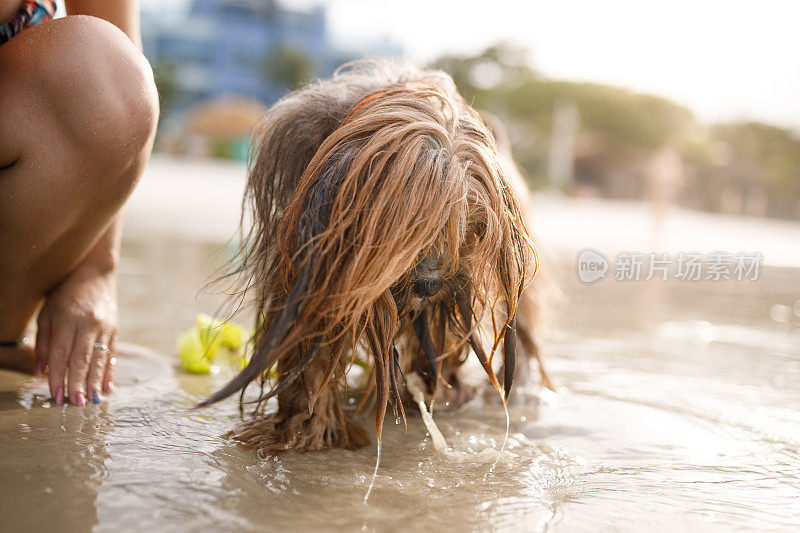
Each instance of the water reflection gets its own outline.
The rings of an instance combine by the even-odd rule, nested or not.
[[[108,435],[113,431],[114,421],[106,405],[94,406],[84,409],[54,405],[48,399],[46,384],[20,377],[16,374],[4,372],[0,375],[0,476],[0,514],[3,518],[3,528],[8,531],[43,531],[61,522],[76,530],[91,530],[98,522],[98,495],[108,477],[108,463],[110,459]]]
[[[324,453],[300,454],[289,453],[277,458],[269,458],[243,468],[241,455],[222,448],[215,453],[227,475],[223,481],[224,493],[234,495],[239,510],[254,528],[267,523],[276,529],[349,530],[359,527],[375,530],[403,529],[424,524],[426,528],[452,528],[469,524],[478,528],[491,524],[500,529],[521,523],[544,524],[553,518],[554,499],[570,494],[573,481],[570,470],[577,464],[575,458],[545,445],[539,446],[520,433],[512,433],[503,456],[492,472],[502,438],[502,411],[477,409],[470,414],[484,419],[440,417],[440,428],[448,435],[450,448],[445,454],[435,451],[420,420],[411,418],[407,434],[401,426],[387,425],[381,466],[369,504],[363,504],[364,493],[370,480],[375,453],[374,447],[353,452],[340,450]]]

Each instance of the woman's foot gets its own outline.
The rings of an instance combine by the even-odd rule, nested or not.
[[[31,341],[26,339],[18,345],[0,344],[0,369],[5,369],[18,371],[31,374],[34,372],[35,362],[35,356],[34,347]]]

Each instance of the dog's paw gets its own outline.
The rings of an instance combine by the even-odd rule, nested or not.
[[[343,424],[330,424],[313,415],[297,414],[288,418],[278,414],[273,414],[246,421],[228,435],[249,449],[255,449],[261,458],[274,455],[290,450],[307,451],[318,451],[334,448],[342,448],[352,450],[368,445],[372,442],[366,433],[357,423],[345,419]]]

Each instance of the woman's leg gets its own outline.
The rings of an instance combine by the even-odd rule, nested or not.
[[[125,35],[111,24],[93,17],[73,16],[44,23],[25,31],[0,48],[0,342],[11,341],[23,335],[47,293],[73,271],[108,226],[133,189],[150,153],[157,119],[157,98],[148,63]],[[32,370],[33,358],[30,347],[0,349],[0,365]]]

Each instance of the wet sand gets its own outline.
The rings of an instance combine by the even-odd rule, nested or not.
[[[435,415],[450,448],[444,455],[435,451],[417,416],[410,419],[408,431],[388,419],[383,460],[369,505],[362,502],[374,466],[375,449],[287,455],[263,460],[223,438],[239,415],[235,400],[198,411],[190,408],[224,381],[224,375],[192,376],[174,365],[173,341],[199,311],[214,312],[224,299],[200,289],[233,248],[221,243],[236,223],[241,177],[235,167],[217,169],[229,182],[210,174],[193,179],[203,186],[162,206],[154,205],[155,190],[181,191],[180,180],[157,163],[129,208],[120,277],[122,339],[146,348],[127,347],[119,363],[118,392],[98,406],[81,409],[51,405],[45,381],[0,370],[0,531],[22,531],[58,527],[60,531],[323,530],[396,530],[421,527],[474,531],[555,531],[797,530],[800,516],[800,269],[769,266],[758,282],[601,282],[587,286],[576,279],[571,250],[590,245],[612,254],[616,243],[594,246],[600,235],[613,230],[613,216],[630,226],[640,208],[632,205],[626,219],[614,205],[605,210],[605,227],[581,237],[577,227],[542,228],[542,236],[562,239],[550,245],[565,296],[546,347],[558,392],[522,391],[511,410],[512,428],[506,452],[491,471],[504,434],[504,414],[495,401],[475,402],[457,412]],[[565,224],[574,217],[566,206],[553,203],[542,209]],[[755,221],[771,228],[769,239],[794,234],[795,226],[775,231],[772,221]],[[589,211],[602,216],[600,203]]]

